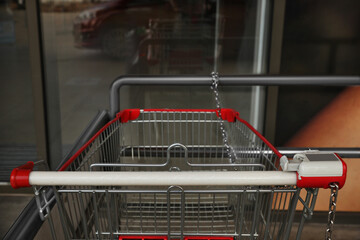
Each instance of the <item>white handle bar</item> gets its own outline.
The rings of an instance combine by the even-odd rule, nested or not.
[[[297,180],[295,172],[270,171],[260,171],[238,172],[234,171],[222,172],[50,172],[37,172],[35,171],[30,173],[29,180],[30,185],[49,186],[74,185],[79,186],[169,186],[173,185],[186,186],[223,186],[227,185],[248,186],[296,185]]]

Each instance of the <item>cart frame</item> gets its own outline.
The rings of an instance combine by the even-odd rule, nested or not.
[[[120,103],[115,101],[118,96],[118,92],[121,86],[128,85],[146,85],[150,84],[159,85],[211,85],[211,77],[172,77],[152,77],[148,78],[142,77],[121,77],[114,81],[111,90],[110,98],[111,104],[110,116],[104,111],[98,114],[86,129],[72,149],[68,156],[72,155],[96,132],[111,118],[118,109]],[[359,85],[360,81],[359,76],[347,77],[342,76],[318,77],[300,77],[278,76],[246,76],[242,77],[221,77],[221,85],[337,85],[341,86],[348,85]],[[35,199],[33,199],[24,210],[4,238],[9,239],[15,237],[31,238],[36,235],[43,222],[38,215],[38,210],[36,206]],[[359,153],[358,149],[352,149],[348,152],[347,149],[341,149],[341,157],[359,157]],[[299,199],[304,203],[309,204],[308,195],[305,200]],[[50,188],[46,195],[52,196],[53,192]],[[290,154],[294,154],[298,150],[290,149]],[[305,221],[307,215],[303,215],[301,222]],[[306,208],[304,212],[313,209],[310,203],[310,209]],[[66,157],[59,167],[65,163]],[[308,212],[308,217],[311,217],[311,212]],[[47,206],[51,209],[53,204]]]
[[[86,144],[59,169],[68,171],[55,173],[37,172],[30,173],[30,185],[54,185],[55,197],[48,198],[44,192],[46,188],[35,189],[41,217],[49,219],[51,230],[55,237],[56,231],[48,205],[56,200],[61,221],[66,239],[113,238],[133,235],[141,237],[150,235],[165,236],[169,239],[177,238],[215,236],[243,238],[289,238],[295,211],[301,189],[295,187],[297,174],[279,171],[281,154],[254,129],[246,122],[238,117],[236,112],[229,109],[213,110],[161,110],[157,109],[145,110],[134,109],[121,111],[113,120],[108,123]],[[212,146],[222,146],[220,126],[225,122],[228,132],[233,132],[235,136],[229,139],[234,147],[234,159],[230,159],[230,155],[223,146],[217,154],[218,148],[211,152]],[[166,134],[156,141],[167,147],[165,155],[162,146],[156,145],[152,125],[159,123],[160,136],[164,130]],[[306,212],[312,213],[310,206],[316,199],[316,191],[312,190],[308,191],[310,197],[309,206],[305,205]],[[196,150],[189,152],[186,146],[196,145]],[[91,171],[94,167],[102,169],[107,172]],[[179,171],[179,167],[186,172],[168,172],[167,169]],[[169,152],[175,147],[180,147],[182,151]],[[208,128],[215,130],[212,137],[203,135],[212,133]],[[181,160],[171,165],[170,158]],[[163,172],[151,172],[155,169],[161,168]],[[187,172],[193,168],[197,174]],[[125,132],[135,134],[134,138]],[[142,172],[145,166],[149,172]],[[216,172],[208,172],[215,167]],[[154,164],[153,160],[161,160]],[[148,152],[144,147],[149,146]],[[184,117],[190,115],[190,119]]]

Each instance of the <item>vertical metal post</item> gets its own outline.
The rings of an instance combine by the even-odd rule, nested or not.
[[[26,12],[28,25],[29,35],[30,61],[31,67],[31,74],[34,103],[34,109],[36,136],[38,156],[40,160],[45,160],[48,165],[51,169],[55,169],[62,157],[62,152],[60,115],[59,88],[57,78],[57,73],[56,68],[49,68],[49,66],[56,66],[55,58],[51,59],[49,54],[55,47],[51,45],[47,47],[43,44],[43,32],[39,0],[35,1],[27,1]],[[45,70],[45,58],[47,58],[48,67]],[[47,41],[45,45],[49,45],[49,41]]]
[[[281,57],[282,49],[283,29],[285,17],[285,12],[286,0],[274,0],[272,20],[271,38],[270,53],[269,70],[269,74],[280,74]],[[275,140],[276,124],[277,101],[278,95],[278,86],[269,86],[267,90],[265,118],[265,128],[264,134],[267,139],[273,144]]]
[[[269,16],[269,10],[270,4],[268,0],[257,0],[257,9],[255,41],[254,57],[253,70],[253,74],[262,74],[266,73],[267,67],[266,63],[267,59],[267,51]],[[258,131],[262,132],[263,128],[264,113],[265,95],[265,87],[257,86],[253,86],[252,89],[250,120],[251,123]]]
[[[307,210],[305,206],[304,206],[303,213],[302,211],[302,216],[300,221],[299,226],[296,237],[297,240],[300,240],[301,238],[301,233],[303,229],[305,221],[305,214],[307,214]],[[310,200],[310,198],[312,194],[309,191],[311,190],[307,190],[307,192],[304,205],[306,204],[307,206]]]
[[[40,39],[40,34],[38,12],[38,1],[27,1],[26,6],[26,18],[28,26],[28,32],[30,60],[31,74],[32,87],[33,99],[36,136],[36,142],[38,158],[45,161],[48,165],[48,154],[46,121],[45,108],[45,95],[43,85],[43,75],[41,50]]]
[[[219,55],[218,51],[219,33],[220,28],[219,30],[220,18],[219,16],[220,12],[220,1],[218,0],[216,2],[216,19],[215,26],[214,43],[214,61],[213,72],[217,72],[218,70],[218,55]]]
[[[287,219],[284,221],[287,221],[286,226],[285,234],[283,239],[289,239],[290,234],[291,232],[292,224],[294,219],[296,207],[300,194],[301,189],[297,189],[296,193],[293,196],[289,205],[289,209],[288,210],[289,215]]]
[[[49,164],[51,169],[54,169],[58,166],[62,159],[62,138],[61,125],[60,104],[58,76],[57,53],[58,46],[56,45],[55,38],[56,30],[55,25],[54,16],[52,13],[50,21],[52,22],[49,25],[48,21],[41,18],[42,16],[40,10],[38,12],[40,31],[41,37],[40,42],[42,46],[42,57],[43,59],[42,64],[44,75],[44,81],[46,114],[48,139],[48,148]],[[51,26],[47,29],[44,28],[48,25]],[[46,41],[42,40],[46,38]]]
[[[312,212],[309,212],[306,208],[305,206],[309,206],[311,210],[312,211],[313,211],[316,203],[316,201],[318,194],[319,189],[307,189],[308,193],[306,197],[305,203],[308,205],[304,205],[304,209],[303,209],[301,221],[300,220],[299,226],[296,237],[297,240],[300,240],[301,238],[302,231],[305,223],[305,220],[307,220],[311,219],[312,215]],[[308,204],[310,200],[311,196],[312,195],[310,206]],[[309,199],[308,197],[309,194]],[[310,195],[309,193],[310,191]]]

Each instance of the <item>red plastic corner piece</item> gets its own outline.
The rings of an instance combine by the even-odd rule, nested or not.
[[[29,161],[25,164],[18,167],[12,170],[11,174],[10,179],[11,186],[15,189],[23,187],[31,187],[31,185],[29,183],[29,176],[34,167],[34,163]]]
[[[119,240],[166,240],[169,238],[166,236],[155,236],[157,235],[151,236],[141,236],[131,235],[129,236],[125,235],[123,236],[119,236]]]
[[[124,123],[128,122],[130,120],[134,120],[138,118],[140,114],[140,109],[128,109],[126,110],[120,111],[117,115],[117,116],[123,124]]]
[[[235,122],[237,116],[238,117],[239,117],[239,113],[232,109],[228,109],[224,108],[226,109],[220,109],[221,114],[221,118],[224,120],[225,120],[229,122]],[[219,118],[219,112],[220,111],[216,110],[216,113]]]
[[[335,153],[335,154],[339,159],[342,162],[343,172],[342,176],[338,176],[312,177],[303,177],[302,175],[300,180],[299,177],[298,173],[296,173],[297,181],[297,186],[303,188],[322,188],[327,189],[331,183],[336,183],[340,189],[343,187],[346,181],[347,171],[347,165],[339,155]]]

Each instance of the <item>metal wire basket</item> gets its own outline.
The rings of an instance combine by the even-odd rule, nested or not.
[[[136,172],[138,180],[143,183],[136,184],[133,179],[125,180],[129,183],[119,187],[114,183],[99,183],[95,186],[91,183],[82,183],[59,186],[54,189],[64,234],[66,238],[75,239],[113,238],[126,235],[148,235],[166,236],[170,238],[181,238],[189,236],[255,237],[277,239],[289,236],[300,189],[293,185],[281,186],[261,186],[261,181],[248,186],[224,185],[217,181],[215,172],[223,175],[242,174],[246,172],[263,172],[279,170],[279,152],[233,111],[228,109],[221,109],[221,119],[217,110],[133,110],[121,112],[99,132],[59,170],[86,172],[93,175],[90,171],[116,173],[121,179],[124,172]],[[180,185],[169,186],[170,182],[150,183],[157,180],[155,175],[145,175],[150,171],[163,171],[174,177],[180,172],[187,173],[188,179],[179,179]],[[196,177],[202,171],[206,174],[205,181],[196,183]],[[224,131],[227,135],[230,147],[224,146]],[[194,186],[188,186],[181,181],[195,181]],[[46,215],[46,205],[40,206]],[[33,184],[38,185],[34,179]]]
[[[182,109],[178,110],[164,109],[132,109],[119,112],[111,121],[106,124],[56,172],[48,171],[32,171],[33,162],[13,170],[11,181],[13,187],[34,186],[37,204],[41,220],[48,220],[53,238],[68,239],[129,239],[158,240],[179,239],[194,240],[215,239],[219,240],[242,239],[289,239],[297,205],[302,205],[303,211],[297,236],[299,240],[305,218],[310,218],[315,204],[318,187],[327,188],[330,183],[338,183],[340,188],[344,185],[346,177],[346,167],[340,157],[335,154],[316,155],[316,154],[301,155],[302,160],[290,162],[275,149],[263,136],[231,109]],[[116,93],[122,82],[118,81],[113,83],[110,114],[115,113],[119,104]],[[325,170],[320,172],[321,176],[313,174],[312,166]],[[299,196],[303,186],[307,192],[305,200]],[[51,210],[55,203],[57,208]],[[158,79],[159,84],[164,80]]]

